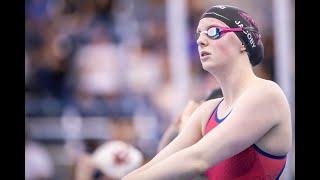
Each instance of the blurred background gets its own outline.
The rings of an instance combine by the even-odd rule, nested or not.
[[[259,0],[228,1],[224,0],[214,1],[204,0],[200,1],[192,0],[69,0],[25,0],[25,148],[25,156],[26,179],[76,179],[77,165],[82,154],[90,154],[107,142],[120,141],[131,145],[141,153],[141,163],[135,164],[138,166],[149,160],[157,153],[157,147],[164,132],[190,99],[201,101],[215,88],[220,87],[213,77],[202,68],[198,55],[194,34],[200,15],[212,5],[223,4],[235,5],[249,13],[256,21],[260,29],[265,50],[264,62],[253,69],[259,77],[276,81],[283,89],[290,103],[294,130],[295,113],[294,94],[294,0],[269,1]],[[284,179],[294,179],[295,172],[294,163],[294,143],[284,174]]]

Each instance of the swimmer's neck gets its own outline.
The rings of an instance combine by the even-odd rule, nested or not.
[[[238,65],[234,65],[233,67],[229,66],[228,68],[221,69],[221,71],[215,73],[214,75],[218,82],[222,91],[224,99],[224,103],[226,106],[230,105],[230,106],[240,97],[243,92],[255,82],[258,78],[254,73],[252,68],[250,64],[243,64],[245,63]]]

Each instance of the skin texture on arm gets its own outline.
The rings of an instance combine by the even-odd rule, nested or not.
[[[199,106],[191,116],[185,126],[176,138],[171,142],[153,158],[153,159],[143,166],[127,175],[129,177],[144,171],[152,166],[157,163],[165,159],[169,156],[180,150],[188,147],[192,145],[198,141],[202,138],[201,125],[201,123],[202,119],[207,118],[209,117],[211,112],[205,111],[208,108],[202,108],[210,105],[206,102]],[[216,99],[215,101],[214,99],[215,103],[217,103]]]
[[[158,152],[159,152],[166,146],[175,138],[176,138],[181,131],[184,126],[185,122],[189,119],[191,115],[195,110],[195,109],[199,107],[199,104],[193,101],[189,101],[184,110],[181,114],[169,127],[165,132],[161,140],[160,141],[158,148]],[[213,99],[219,98],[223,96],[222,94],[222,90],[219,88],[215,89],[213,89],[209,95],[205,100],[207,101]]]
[[[173,154],[164,160],[160,161],[147,169],[131,177],[126,177],[123,179],[151,179],[155,180],[166,179],[192,179],[216,164],[244,150],[256,142],[272,128],[278,125],[280,118],[283,118],[283,114],[289,113],[281,94],[271,88],[259,88],[249,90],[240,97],[235,105],[231,114],[218,126],[212,130],[197,143],[180,151]]]
[[[199,106],[199,104],[193,101],[189,101],[182,112],[179,116],[169,127],[165,132],[159,144],[158,148],[158,152],[160,151],[166,146],[175,138],[176,138],[178,134],[179,134],[186,124],[192,114]]]

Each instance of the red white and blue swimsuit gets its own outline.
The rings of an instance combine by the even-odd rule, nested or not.
[[[209,180],[252,180],[250,179],[259,180],[271,180],[278,179],[283,171],[286,163],[286,155],[282,156],[278,156],[272,155],[260,149],[257,145],[253,144],[248,148],[241,152],[227,159],[212,167],[206,171],[206,175]],[[213,129],[221,123],[230,113],[220,120],[217,116],[217,110],[222,100],[217,106],[214,110],[207,123],[205,129],[205,134],[209,133]]]

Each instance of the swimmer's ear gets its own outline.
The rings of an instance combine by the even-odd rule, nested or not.
[[[241,49],[240,47],[240,52],[242,52],[246,51],[246,49],[244,45],[242,43]]]

